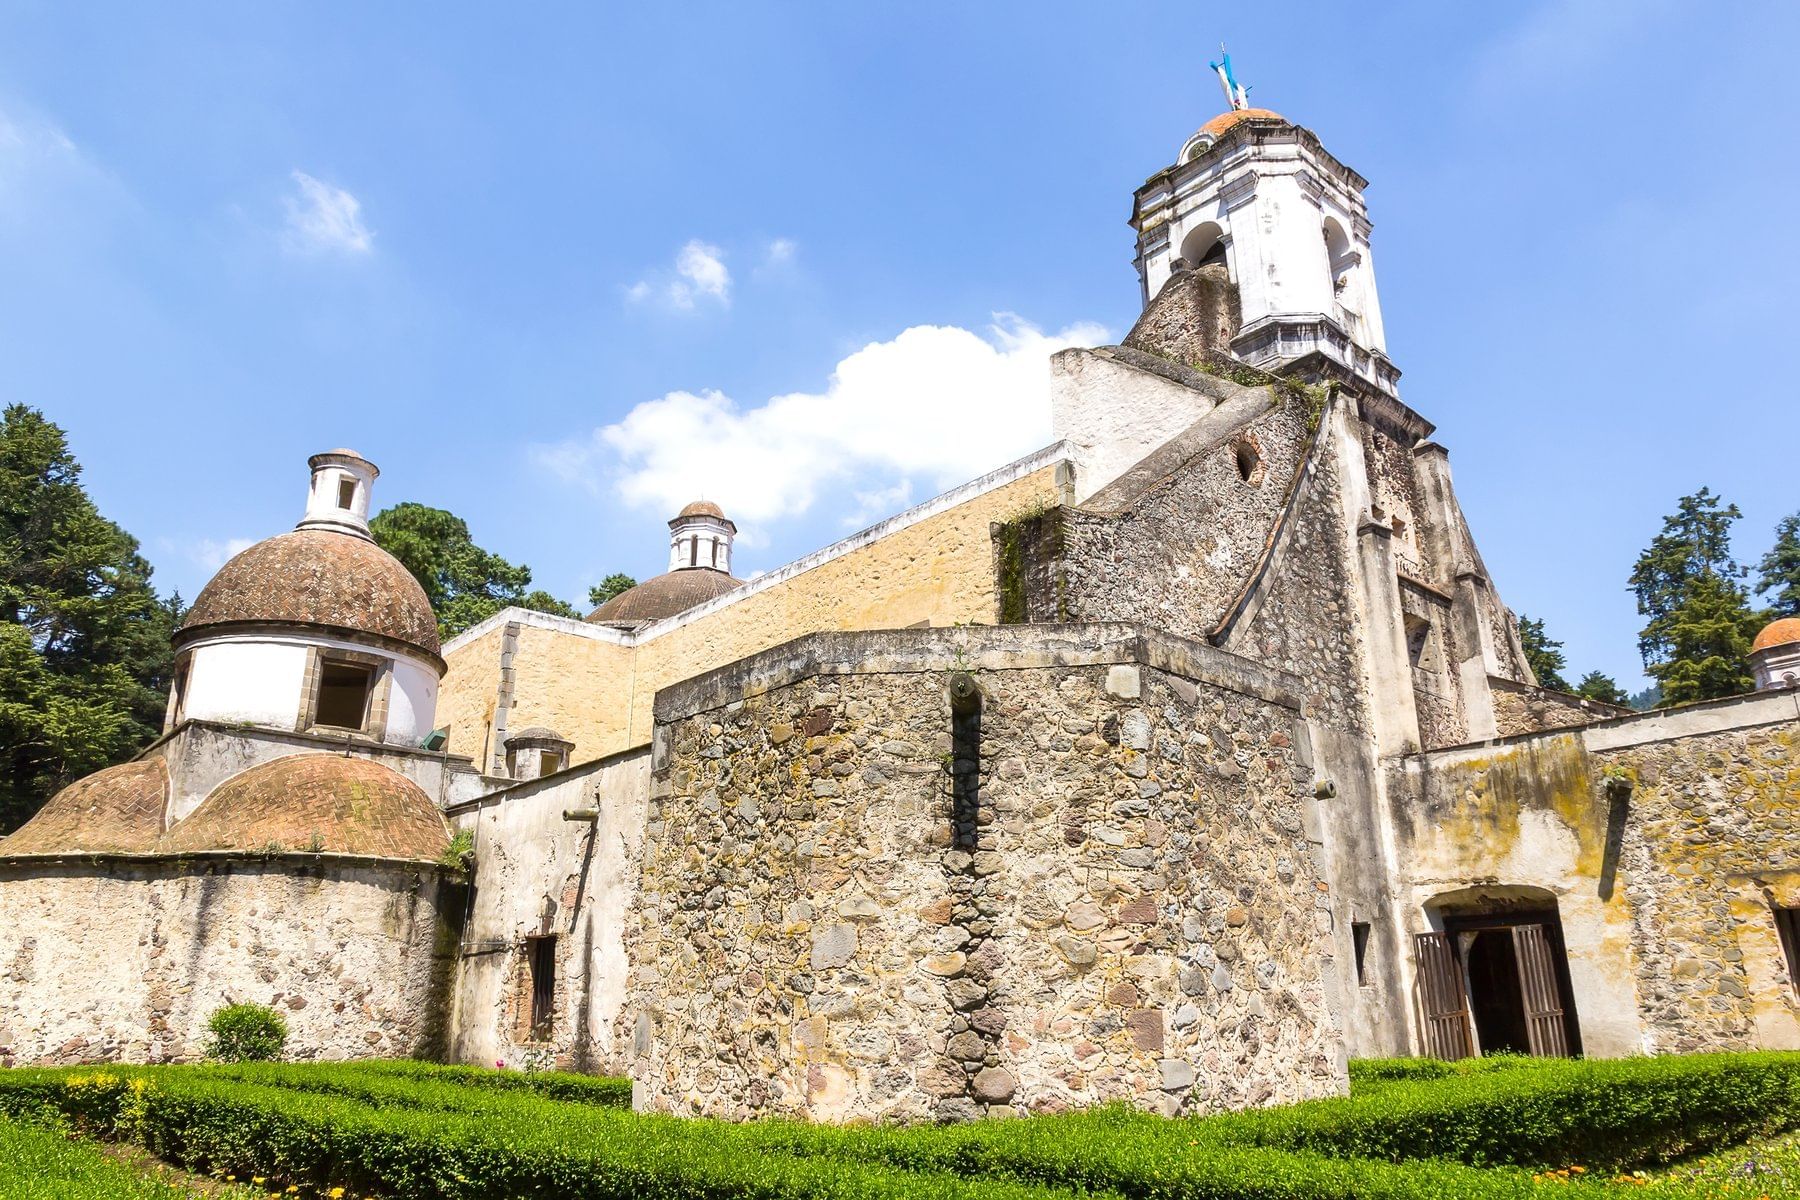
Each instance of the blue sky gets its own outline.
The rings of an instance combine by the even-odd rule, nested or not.
[[[191,597],[231,546],[290,527],[302,505],[306,453],[348,443],[381,464],[377,503],[414,499],[459,512],[482,544],[533,566],[539,583],[575,602],[606,572],[657,573],[669,505],[702,490],[745,526],[737,573],[769,568],[1049,439],[1039,382],[1049,348],[1122,336],[1138,308],[1127,215],[1131,191],[1222,105],[1205,58],[1225,38],[1254,100],[1310,127],[1371,182],[1375,266],[1404,399],[1437,424],[1487,563],[1512,607],[1547,619],[1576,667],[1639,681],[1629,567],[1678,496],[1708,483],[1744,508],[1739,556],[1760,556],[1777,518],[1800,507],[1791,303],[1800,278],[1797,5],[1642,2],[1476,5],[962,4],[526,5],[0,5],[0,401],[35,404],[68,429],[98,503],[142,541],[162,583]]]

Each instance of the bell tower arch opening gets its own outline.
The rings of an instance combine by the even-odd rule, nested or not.
[[[1180,257],[1193,269],[1216,265],[1226,269],[1228,277],[1230,273],[1227,251],[1227,239],[1220,225],[1215,222],[1207,221],[1196,226],[1183,237],[1180,249]]]

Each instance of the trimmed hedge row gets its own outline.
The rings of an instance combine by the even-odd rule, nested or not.
[[[1021,1182],[961,1179],[844,1159],[734,1153],[680,1132],[674,1118],[641,1118],[522,1095],[512,1101],[523,1109],[540,1105],[538,1119],[439,1110],[378,1108],[353,1100],[230,1079],[217,1071],[147,1068],[124,1072],[0,1072],[0,1105],[17,1112],[49,1104],[95,1131],[107,1129],[189,1169],[262,1176],[285,1184],[386,1194],[404,1200],[519,1197],[672,1200],[705,1197],[960,1200],[1057,1200],[1071,1193]]]
[[[475,1066],[433,1064],[417,1060],[365,1060],[342,1065],[348,1068],[404,1078],[435,1082],[453,1082],[469,1086],[504,1091],[529,1091],[557,1100],[614,1107],[630,1108],[632,1099],[632,1083],[627,1078],[586,1075],[568,1072],[537,1072],[494,1070]]]
[[[92,1145],[72,1141],[64,1129],[37,1125],[22,1125],[0,1118],[0,1195],[10,1200],[91,1200],[95,1197],[106,1197],[110,1200],[192,1200],[197,1192],[143,1176],[128,1166],[112,1160]]]

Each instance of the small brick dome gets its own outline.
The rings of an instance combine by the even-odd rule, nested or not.
[[[170,786],[167,768],[161,757],[125,762],[99,771],[61,789],[25,824],[0,842],[0,857],[73,853],[148,853],[160,836]]]
[[[740,586],[744,582],[722,571],[701,567],[672,571],[648,580],[606,601],[586,617],[587,622],[603,624],[636,624],[670,617]]]
[[[303,625],[339,633],[369,634],[408,646],[436,659],[441,649],[435,615],[422,587],[399,561],[364,536],[330,530],[298,529],[259,542],[230,559],[201,591],[176,636],[177,645],[222,627],[250,624]]]
[[[1764,627],[1753,642],[1752,652],[1783,646],[1800,643],[1800,618],[1789,617],[1779,619]]]
[[[677,519],[702,516],[725,519],[723,511],[718,505],[709,501],[700,500],[687,504],[677,515]]]
[[[1197,133],[1216,139],[1241,122],[1250,119],[1264,119],[1286,121],[1281,115],[1270,110],[1259,108],[1248,108],[1226,112],[1214,117],[1205,123]]]
[[[449,836],[442,814],[421,787],[393,770],[369,760],[330,754],[299,754],[276,759],[241,772],[216,787],[194,812],[171,828],[156,845],[157,851],[170,854],[216,851],[256,852],[278,846],[287,851],[307,851],[412,861],[437,861],[449,847]]]

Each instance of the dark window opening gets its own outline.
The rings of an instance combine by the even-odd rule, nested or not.
[[[1370,922],[1352,922],[1352,930],[1357,986],[1367,986],[1369,982],[1367,971],[1367,952],[1371,929]]]
[[[952,677],[950,688],[952,750],[951,773],[953,844],[959,850],[973,850],[978,844],[980,816],[980,775],[982,692],[972,675],[960,672]]]
[[[369,666],[327,660],[321,664],[314,724],[350,729],[362,729],[366,722],[373,672]]]
[[[1437,665],[1431,647],[1433,627],[1431,621],[1425,618],[1409,614],[1403,618],[1410,666],[1415,669],[1434,671]]]
[[[1236,449],[1236,467],[1241,479],[1246,483],[1253,482],[1259,463],[1259,457],[1254,446],[1246,441],[1239,443]]]
[[[556,939],[554,935],[527,938],[528,962],[530,977],[530,1039],[536,1041],[547,1040],[550,1035],[554,1011],[556,956]]]
[[[1773,911],[1776,925],[1788,972],[1790,984],[1800,993],[1800,908],[1788,907],[1775,907]]]
[[[547,776],[563,769],[563,754],[558,751],[542,751],[540,755],[539,766],[539,776]]]
[[[353,507],[356,489],[356,481],[352,478],[344,478],[339,481],[338,488],[338,508],[348,510]]]
[[[1221,239],[1215,242],[1196,265],[1202,267],[1214,264],[1223,267],[1227,265],[1227,254],[1225,242]]]
[[[690,539],[690,566],[698,566],[698,537]]]

